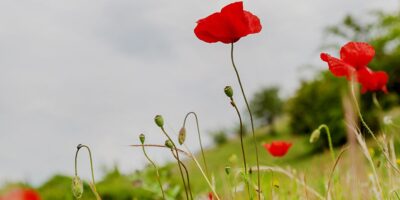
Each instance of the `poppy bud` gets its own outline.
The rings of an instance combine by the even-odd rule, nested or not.
[[[166,140],[165,142],[165,146],[166,146],[171,149],[173,148],[173,145],[171,141],[170,140]]]
[[[233,90],[231,86],[226,86],[224,89],[225,94],[230,98],[234,97],[233,96]]]
[[[319,129],[316,129],[316,131],[315,129],[311,135],[310,139],[309,140],[310,143],[314,143],[315,142],[319,139],[320,135],[320,133],[321,133]]]
[[[72,181],[72,190],[73,194],[76,199],[80,199],[82,197],[83,193],[83,184],[81,180],[78,176],[75,176]]]
[[[163,117],[160,115],[156,115],[154,119],[154,120],[157,125],[157,126],[162,127],[163,127],[164,123]]]
[[[144,145],[145,139],[145,135],[144,134],[140,134],[139,138],[142,145],[143,143]]]
[[[226,168],[225,166],[225,171],[227,175],[229,175],[231,171],[231,167],[227,166]]]
[[[179,132],[178,139],[179,144],[181,145],[185,142],[186,136],[186,131],[185,127],[182,127]]]

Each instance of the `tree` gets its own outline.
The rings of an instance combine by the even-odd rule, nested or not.
[[[254,95],[252,100],[251,101],[252,110],[256,119],[260,121],[262,125],[271,125],[278,116],[282,113],[283,103],[282,99],[279,96],[279,88],[277,87],[266,87],[264,88],[263,88]]]

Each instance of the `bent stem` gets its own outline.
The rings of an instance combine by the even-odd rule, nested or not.
[[[335,162],[336,158],[335,153],[333,147],[333,145],[330,132],[329,127],[325,124],[321,124],[323,125],[320,125],[318,129],[320,129],[324,128],[326,132],[328,140],[330,151],[333,162]]]
[[[176,154],[176,159],[178,163],[178,165],[180,172],[181,176],[184,186],[187,199],[189,199],[188,189],[186,183],[183,173],[181,163],[179,156],[178,150],[175,148],[177,148],[175,144],[172,140],[170,136],[167,133],[163,127],[160,127],[163,133],[165,134],[169,141],[171,141],[172,144]]]
[[[93,161],[91,152],[90,148],[86,145],[79,144],[77,147],[76,153],[75,156],[75,176],[78,176],[77,165],[77,161],[79,150],[83,147],[87,149],[89,154],[90,162],[91,172],[92,182],[93,183],[89,184],[92,191],[95,195],[97,200],[101,200],[100,195],[99,195],[95,186],[95,179],[94,174]]]
[[[146,146],[142,145],[142,149],[144,154],[148,161],[152,164],[156,171],[156,174],[157,178],[162,194],[164,200],[165,200],[165,195],[161,181],[159,172],[158,168],[155,163],[151,160],[146,152],[145,147]]]
[[[240,141],[242,154],[243,158],[244,170],[245,173],[244,176],[247,176],[248,172],[247,169],[247,165],[245,153],[243,141],[243,124],[241,115],[239,111],[233,98],[234,97],[230,97],[231,103],[231,104],[234,108],[238,116],[240,125]],[[251,195],[250,190],[249,182],[247,181],[245,181],[247,186],[247,188],[249,195]]]
[[[200,128],[197,115],[195,112],[191,112],[187,113],[184,119],[183,125],[183,129],[185,127],[186,123],[186,121],[188,117],[190,114],[194,115],[196,123],[198,136],[199,140],[199,142],[201,150],[202,158],[204,163],[205,169],[207,176],[209,176],[209,173],[207,163],[206,161],[204,152],[201,138],[200,129]]]
[[[231,43],[231,59],[232,65],[236,74],[241,90],[250,118],[252,131],[253,140],[255,148],[257,167],[257,180],[258,192],[257,190],[259,200],[261,199],[261,190],[260,171],[259,160],[257,143],[256,140],[255,136],[254,123],[252,113],[248,102],[245,94],[243,86],[241,81],[240,76],[235,64],[234,59],[233,51],[234,49],[234,43]]]

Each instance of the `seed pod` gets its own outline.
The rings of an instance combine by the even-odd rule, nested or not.
[[[143,143],[144,145],[145,139],[145,135],[144,134],[140,134],[139,138],[142,145]]]
[[[230,98],[234,97],[233,96],[233,90],[231,86],[226,86],[224,89],[225,94]]]
[[[173,144],[170,140],[166,140],[165,142],[165,146],[166,146],[171,149],[173,148]]]
[[[75,176],[72,180],[72,190],[73,194],[76,199],[80,199],[82,197],[83,193],[83,184],[81,180],[78,176]]]
[[[227,175],[229,175],[231,171],[231,167],[227,166],[226,168],[225,166],[225,171]]]
[[[179,144],[181,145],[185,142],[186,136],[186,131],[185,127],[182,127],[179,132],[178,139]]]
[[[309,142],[312,143],[316,142],[319,138],[321,133],[319,129],[315,129],[317,130],[314,130],[310,137]]]
[[[162,127],[163,127],[164,123],[163,117],[160,115],[156,115],[154,119],[155,122],[157,126]]]

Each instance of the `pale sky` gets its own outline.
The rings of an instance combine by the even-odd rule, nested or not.
[[[207,0],[73,0],[66,1],[51,0],[0,0],[0,183],[15,180],[25,180],[38,185],[55,173],[73,175],[73,163],[76,144],[83,143],[92,147],[97,175],[102,175],[102,168],[118,164],[124,173],[142,167],[146,163],[141,151],[127,146],[138,142],[138,134],[147,133],[147,142],[162,143],[165,139],[153,122],[153,117],[157,114],[164,115],[167,130],[178,132],[186,112],[194,111],[198,113],[204,136],[208,130],[234,126],[236,118],[223,91],[224,85],[232,85],[239,95],[239,89],[229,59],[229,45],[204,43],[196,38],[193,32],[197,20],[219,10],[231,1]],[[290,95],[299,84],[299,80],[307,75],[300,67],[310,64],[317,66],[311,72],[326,67],[319,60],[319,47],[323,42],[323,28],[329,25],[337,24],[348,12],[363,18],[367,12],[375,9],[392,10],[400,7],[397,0],[253,0],[244,2],[245,8],[259,17],[263,26],[261,33],[242,38],[236,45],[235,58],[249,97],[261,86],[279,85],[283,95]],[[170,159],[169,152],[158,151],[148,151],[160,163]],[[190,125],[188,141],[193,150],[198,149],[194,126]],[[85,152],[80,159],[81,175],[89,172]],[[206,143],[210,145],[210,138],[206,137]],[[243,107],[238,95],[238,104]]]

